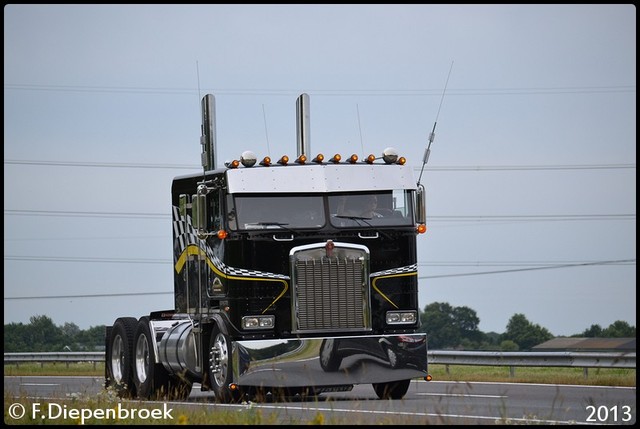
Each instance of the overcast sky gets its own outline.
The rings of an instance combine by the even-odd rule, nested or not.
[[[482,331],[503,333],[516,312],[558,336],[580,333],[595,323],[605,328],[619,319],[636,326],[636,8],[632,5],[7,5],[4,10],[4,323],[27,322],[32,315],[48,315],[57,324],[74,323],[83,329],[111,323],[119,316],[141,316],[152,311],[173,308],[172,242],[170,189],[172,177],[200,171],[200,97],[209,92],[216,96],[218,165],[248,149],[262,156],[296,155],[295,99],[304,91],[310,96],[311,153],[380,154],[388,145],[398,149],[418,176],[428,135],[437,122],[435,142],[421,181],[427,186],[428,232],[418,237],[420,308],[437,301],[476,310]]]

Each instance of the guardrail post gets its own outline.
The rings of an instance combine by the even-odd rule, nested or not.
[[[583,369],[583,373],[585,381],[587,378],[588,380],[588,367],[584,367]]]
[[[515,368],[514,366],[510,366],[509,369],[509,376],[510,378],[514,378],[515,376]]]

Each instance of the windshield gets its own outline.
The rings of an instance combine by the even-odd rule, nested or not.
[[[289,194],[285,196],[277,195],[242,196],[231,197],[228,206],[230,208],[228,217],[229,227],[233,229],[249,230],[254,229],[287,229],[310,228],[320,228],[325,225],[324,207],[322,195],[308,195],[298,196]]]
[[[351,227],[355,225],[366,225],[370,226],[393,225],[402,226],[413,225],[413,216],[411,208],[411,193],[407,190],[395,190],[353,194],[336,194],[328,197],[332,225],[339,227]]]
[[[408,190],[388,190],[382,191],[361,193],[338,193],[326,195],[260,194],[228,195],[228,225],[231,230],[300,229],[319,229],[326,225],[326,213],[330,213],[330,222],[332,226],[340,228],[392,226],[410,226],[414,224],[412,206],[412,192]]]

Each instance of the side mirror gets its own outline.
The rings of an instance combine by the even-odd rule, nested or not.
[[[424,185],[420,184],[416,190],[416,223],[421,224],[426,224],[426,198]]]
[[[192,220],[193,224],[199,235],[204,235],[206,232],[206,221],[207,217],[206,202],[206,195],[207,191],[206,186],[198,186],[198,194],[193,195],[192,202]]]

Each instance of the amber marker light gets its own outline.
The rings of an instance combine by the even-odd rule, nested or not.
[[[314,158],[313,158],[312,162],[320,164],[322,163],[324,159],[324,155],[321,153],[320,153]]]
[[[226,166],[231,169],[237,168],[240,164],[241,163],[237,160],[233,160],[226,163]]]
[[[287,165],[289,161],[289,157],[287,155],[283,155],[278,161],[278,164],[285,165]]]
[[[426,225],[424,224],[420,224],[416,227],[416,231],[420,234],[425,233],[427,229]]]
[[[358,161],[358,156],[356,154],[352,154],[349,158],[348,161],[349,163],[354,164]]]
[[[375,157],[373,154],[370,154],[365,160],[365,162],[369,164],[373,164],[376,158]]]
[[[306,155],[302,154],[295,160],[295,163],[301,164],[305,164],[307,160],[307,159]]]
[[[432,381],[433,378],[431,374],[427,374],[424,378],[425,381]]]
[[[227,231],[223,230],[219,230],[217,233],[217,237],[222,240],[226,238],[227,238],[228,234]]]
[[[406,158],[402,157],[400,157],[397,161],[396,163],[400,165],[404,165],[406,162]]]
[[[266,155],[260,163],[260,165],[265,166],[270,166],[271,164],[271,158],[267,156]]]
[[[339,163],[341,160],[341,155],[339,154],[335,154],[330,160],[330,162],[335,163]]]

